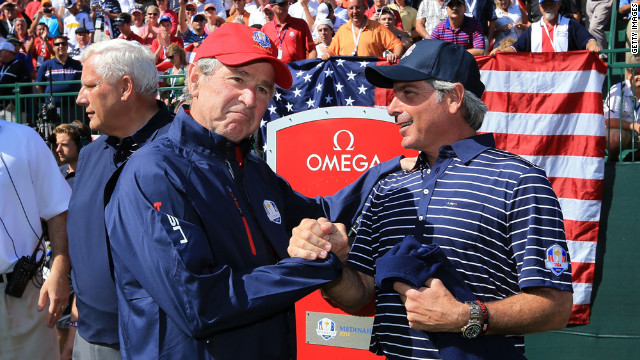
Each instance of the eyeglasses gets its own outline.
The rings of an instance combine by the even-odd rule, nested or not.
[[[56,43],[53,43],[53,46],[66,46],[69,44],[66,42],[60,42]]]
[[[158,13],[147,13],[148,16],[157,16],[160,14]]]

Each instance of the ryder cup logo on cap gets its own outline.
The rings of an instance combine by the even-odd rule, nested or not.
[[[567,253],[562,247],[557,244],[555,244],[545,250],[546,258],[545,263],[545,267],[551,271],[554,275],[558,276],[562,274],[566,270],[567,270],[569,265],[567,257]]]
[[[267,35],[264,33],[260,31],[255,31],[253,35],[253,39],[258,45],[266,50],[270,51],[271,47],[270,41]]]
[[[292,77],[289,69],[286,64],[276,58],[277,48],[265,33],[242,24],[232,22],[222,26],[205,38],[196,51],[196,55],[192,62],[196,63],[203,58],[216,58],[226,66],[243,66],[255,63],[261,61],[269,62],[272,66],[275,73],[275,84],[286,90],[291,87],[292,81]]]

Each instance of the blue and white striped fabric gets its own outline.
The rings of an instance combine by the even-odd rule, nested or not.
[[[420,167],[411,172],[405,171],[392,174],[378,183],[365,206],[357,236],[348,259],[351,268],[374,277],[376,260],[407,235],[412,234],[424,244],[438,244],[474,294],[484,302],[496,301],[518,293],[528,287],[551,287],[572,292],[570,267],[556,276],[546,267],[547,251],[557,244],[567,253],[561,209],[557,199],[543,170],[516,155],[495,148],[492,134],[485,134],[462,140],[441,148],[440,155],[432,168],[424,160],[418,163]],[[403,304],[395,292],[384,293],[377,289],[376,314],[373,332],[371,350],[380,354],[384,353],[388,359],[439,359],[438,351],[429,340],[427,333],[409,328]],[[523,336],[513,336],[513,341],[519,346],[525,345]],[[569,259],[565,256],[564,263],[568,265]]]

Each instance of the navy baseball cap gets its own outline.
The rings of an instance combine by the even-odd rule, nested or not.
[[[397,65],[375,66],[366,66],[365,71],[366,79],[375,86],[383,88],[392,88],[394,82],[399,81],[407,82],[433,79],[462,84],[466,90],[471,91],[480,99],[485,89],[485,85],[481,82],[478,64],[473,56],[461,46],[438,40],[425,39],[416,43],[409,48]]]

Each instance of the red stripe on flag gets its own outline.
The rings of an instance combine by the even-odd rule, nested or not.
[[[569,220],[565,219],[564,221],[566,238],[571,240],[578,241],[597,242],[598,237],[599,223],[594,221],[583,221]]]
[[[554,190],[559,197],[583,200],[602,200],[603,192],[603,180],[597,179],[563,178],[565,177],[548,177]]]
[[[584,51],[536,53],[532,58],[532,53],[507,53],[499,54],[494,58],[490,56],[476,57],[476,60],[481,70],[508,71],[549,72],[575,71],[596,70],[602,73],[606,73],[608,67],[596,54],[583,50]]]
[[[388,106],[391,102],[394,96],[393,89],[388,89],[376,87],[374,89],[374,106]],[[384,60],[385,61],[378,61],[375,65],[389,65],[388,61]]]
[[[573,306],[571,315],[569,321],[570,324],[581,325],[589,323],[590,311],[591,313],[590,305],[578,305],[574,304]]]
[[[575,135],[533,135],[494,133],[497,148],[504,149],[519,155],[552,156],[556,156],[560,155],[565,156],[600,157],[604,157],[605,138],[601,136]]]
[[[595,267],[595,263],[587,263],[577,262],[571,261],[572,279],[573,283],[592,283],[594,279]]]
[[[603,107],[602,94],[598,93],[530,93],[498,92],[486,91],[483,96],[482,99],[492,112],[497,112],[539,114],[559,114],[580,113],[603,114]]]

